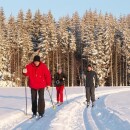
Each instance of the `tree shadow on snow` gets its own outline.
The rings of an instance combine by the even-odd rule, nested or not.
[[[8,110],[19,111],[23,112],[25,115],[25,111],[18,108],[14,108],[6,107],[0,107],[0,109],[4,109]]]
[[[0,95],[0,98],[5,98],[12,99],[16,99],[25,100],[25,97],[15,96],[4,96]],[[32,98],[28,97],[26,98],[30,99]]]

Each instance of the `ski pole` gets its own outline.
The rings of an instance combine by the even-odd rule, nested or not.
[[[65,90],[66,100],[68,104],[68,102],[67,96],[66,89],[64,86]]]
[[[52,99],[52,97],[49,90],[47,89],[49,95],[52,105],[53,109],[55,109],[55,107],[54,103]]]
[[[53,97],[53,87],[52,85],[51,97]]]
[[[28,78],[26,76],[25,83],[25,96],[26,106],[25,113],[27,116],[27,86]]]

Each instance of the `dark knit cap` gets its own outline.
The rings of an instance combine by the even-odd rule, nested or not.
[[[59,65],[58,70],[63,68],[60,66]]]
[[[90,64],[86,67],[92,67],[92,65]]]
[[[37,56],[34,56],[33,62],[38,61],[40,62],[40,56],[36,55]]]

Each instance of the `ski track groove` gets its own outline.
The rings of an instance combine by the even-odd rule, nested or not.
[[[52,107],[48,107],[45,112],[45,117],[44,117],[38,121],[26,119],[23,118],[23,120],[18,122],[17,126],[13,127],[13,130],[39,130],[39,128],[44,130],[58,130],[59,128],[63,130],[85,130],[100,130],[101,126],[99,125],[102,125],[102,129],[110,129],[108,128],[103,124],[102,120],[99,120],[96,114],[95,110],[99,108],[101,106],[97,106],[95,103],[94,109],[93,107],[92,109],[90,105],[89,108],[83,106],[85,106],[83,103],[84,98],[83,93],[82,95],[74,96],[68,100],[69,102],[67,105],[66,100],[63,105],[59,106],[56,107],[56,110],[53,110]],[[107,95],[115,93],[118,93],[124,91],[130,90],[130,89],[127,88],[122,90],[118,89],[105,91],[106,92],[102,91],[96,92],[96,97],[100,97],[104,96],[104,98],[100,100],[104,100],[106,96],[103,95]],[[109,111],[108,107],[107,109],[106,107],[105,109]],[[63,120],[63,122],[60,121]],[[19,120],[21,119],[20,117]],[[10,129],[12,130],[12,128]],[[4,130],[3,128],[2,130]]]
[[[108,130],[110,129],[106,127],[109,127],[107,126],[103,123],[103,120],[99,120],[97,117],[95,110],[99,108],[101,106],[97,106],[96,103],[93,109],[91,106],[91,103],[90,105],[87,109],[87,106],[84,110],[83,114],[85,127],[86,127],[86,130],[102,130],[100,129],[105,130],[103,129]],[[96,92],[96,96],[97,98],[98,96],[97,101],[100,96],[102,97],[103,95],[103,98],[99,100],[102,100],[103,103],[107,95],[115,93],[117,93],[125,91],[130,90],[130,89],[127,89],[127,88],[123,90],[110,90],[106,92],[103,92],[99,91],[101,92]],[[105,105],[105,108],[108,112],[109,114],[109,110]]]
[[[80,106],[83,99],[84,98],[80,97],[76,100],[76,99],[67,106],[67,105],[61,109],[60,110],[56,115],[58,115],[56,116],[58,117],[51,121],[52,124],[49,130],[54,130],[52,129],[57,130],[55,129],[59,130],[57,129],[68,130],[85,130],[85,127],[83,123],[82,112],[80,111],[83,111],[83,107]],[[64,126],[62,122],[64,122],[65,125]]]
[[[74,97],[71,99],[67,101],[69,102],[67,105],[66,101],[63,105],[59,106],[55,109],[57,109],[52,115],[52,111],[50,115],[50,111],[49,111],[48,115],[49,113],[48,118],[44,118],[42,121],[42,119],[36,123],[38,124],[30,128],[30,130],[39,130],[40,127],[40,130],[49,130],[50,128],[51,123],[54,118],[55,121],[56,117],[55,117],[57,113],[61,112],[62,114],[64,113],[60,110],[63,110],[63,108],[69,106],[73,100],[75,100],[80,97],[82,96],[77,96],[79,97]],[[41,123],[44,122],[44,124],[48,124],[50,124],[48,125],[47,125],[46,126]],[[64,124],[67,123],[69,124],[70,121],[66,122],[64,122]],[[60,125],[58,124],[58,126],[62,126]],[[62,130],[64,130],[63,128]],[[69,112],[68,113],[69,115]],[[59,127],[58,128],[59,130]]]
[[[48,124],[50,124],[52,119],[54,118],[55,119],[56,112],[57,114],[59,110],[60,112],[60,109],[64,107],[65,106],[69,106],[70,103],[68,103],[67,105],[66,100],[63,105],[59,106],[57,106],[55,110],[49,110],[53,108],[51,107],[47,108],[45,112],[45,119],[44,117],[38,121],[32,121],[32,122],[29,120],[28,119],[21,124],[17,125],[14,129],[13,127],[13,130],[24,130],[22,129],[27,130],[39,130],[40,127],[40,129],[41,130],[42,130],[41,128],[43,128],[43,130],[48,130],[49,128]],[[82,96],[77,96],[79,97],[74,97],[68,100],[70,102],[77,99],[78,98]],[[44,123],[45,124],[42,123],[43,121]],[[48,125],[45,125],[46,124]]]
[[[44,118],[46,118],[46,120],[48,120],[47,117],[48,119],[47,115],[48,116],[54,113],[52,112],[54,111],[52,108],[53,107],[50,107],[46,109],[45,113],[45,117],[42,118],[44,119],[40,119],[39,121],[36,121],[35,117],[34,119],[28,119],[26,120],[22,123],[16,126],[13,130],[24,130],[22,129],[27,130],[32,130],[36,127],[34,126],[38,127],[36,126],[38,122],[42,122],[40,121],[45,119]],[[49,111],[49,115],[48,115],[48,111]],[[49,110],[51,109],[52,109],[53,110]],[[34,128],[33,129],[33,127],[34,127]]]
[[[36,120],[36,118],[29,119],[31,118],[31,114],[30,114],[26,116],[26,119],[24,119],[17,124],[17,125],[12,127],[11,130],[21,130],[25,129],[29,130],[30,127],[35,124]],[[49,109],[49,108],[48,107],[48,109]],[[30,115],[30,116],[29,117],[29,115]],[[27,117],[28,117],[28,118],[27,119]]]

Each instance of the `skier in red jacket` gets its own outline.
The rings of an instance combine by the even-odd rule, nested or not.
[[[29,80],[28,83],[29,87],[31,88],[31,92],[32,106],[33,117],[37,115],[37,110],[38,112],[40,117],[42,117],[45,111],[45,107],[44,92],[45,87],[49,88],[51,84],[51,77],[50,72],[46,66],[45,64],[40,61],[40,57],[37,55],[35,56],[34,57],[33,62],[27,65],[25,69],[23,69],[23,73],[26,77],[27,75]],[[37,92],[39,96],[38,103],[38,108],[37,105]]]

